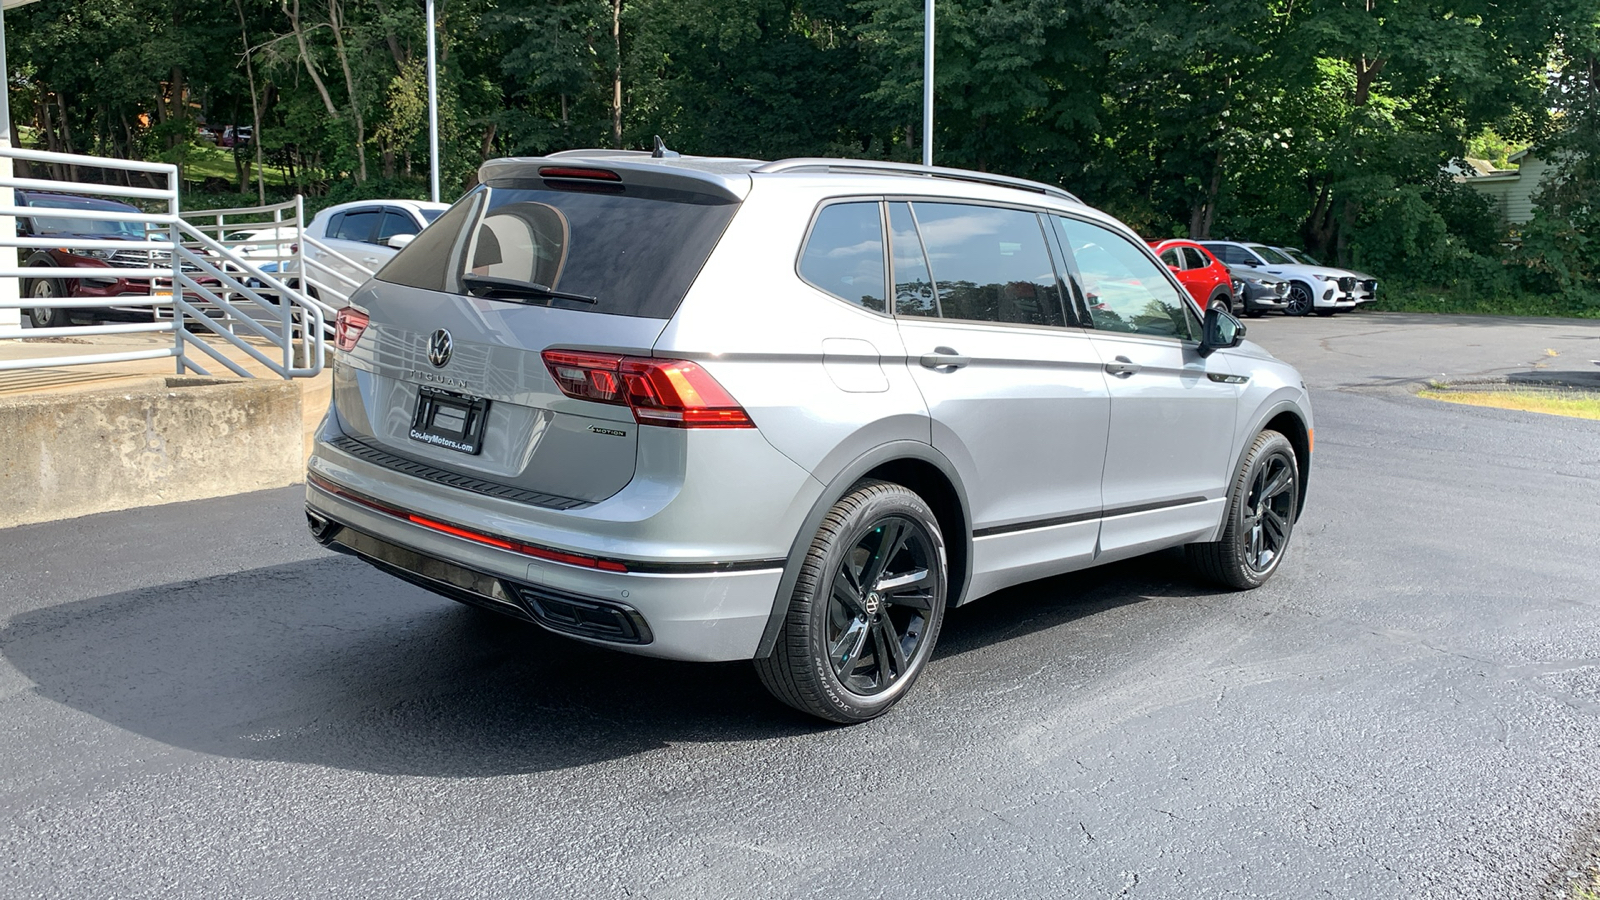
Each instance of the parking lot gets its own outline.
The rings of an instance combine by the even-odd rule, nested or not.
[[[1313,391],[1318,437],[1306,511],[1283,569],[1260,591],[1231,595],[1202,586],[1173,552],[1023,586],[953,612],[915,696],[884,718],[853,728],[829,728],[771,701],[746,664],[691,666],[587,648],[433,596],[317,546],[306,533],[299,487],[17,528],[0,536],[0,896],[769,897],[1547,897],[1600,838],[1600,423],[1432,403],[1409,392],[1422,379],[1589,377],[1600,371],[1600,323],[1359,314],[1249,320],[1250,337],[1299,367]]]

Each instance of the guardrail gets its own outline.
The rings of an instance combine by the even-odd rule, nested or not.
[[[0,157],[165,177],[166,188],[0,177],[0,188],[48,192],[80,200],[0,204],[0,217],[16,217],[29,226],[22,230],[0,229],[0,245],[34,252],[15,268],[0,268],[0,278],[19,279],[19,300],[0,300],[0,308],[66,310],[113,308],[139,315],[149,309],[149,322],[42,328],[0,328],[0,340],[144,333],[172,334],[170,348],[0,361],[0,371],[173,358],[178,373],[211,374],[197,358],[204,357],[242,377],[254,377],[213,343],[228,344],[283,378],[314,376],[322,370],[330,308],[307,297],[286,273],[265,271],[261,261],[238,249],[247,242],[229,239],[227,215],[251,210],[219,210],[193,214],[215,218],[213,223],[188,222],[179,212],[178,171],[173,165],[0,147]],[[298,237],[304,205],[298,196],[292,203],[263,208],[273,217],[274,228],[291,228]],[[161,213],[124,208],[86,208],[81,198],[113,197],[147,201],[166,207]],[[121,292],[104,296],[70,296],[85,283],[98,280]],[[238,335],[241,331],[262,339],[273,349],[270,354]],[[70,228],[85,222],[81,233],[39,227],[42,220]],[[292,221],[281,214],[293,205]],[[103,238],[87,236],[99,233],[120,235]]]

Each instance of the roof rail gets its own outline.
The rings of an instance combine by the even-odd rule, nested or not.
[[[755,173],[767,174],[800,171],[814,171],[868,174],[899,174],[971,182],[1013,188],[1060,197],[1074,202],[1083,203],[1077,196],[1059,187],[1023,179],[953,168],[886,161],[819,158],[791,158],[768,163],[751,170]]]

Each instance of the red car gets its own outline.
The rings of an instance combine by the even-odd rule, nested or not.
[[[1235,305],[1231,271],[1207,250],[1193,241],[1180,239],[1147,242],[1162,261],[1166,264],[1200,307],[1204,311],[1215,306],[1231,314]]]

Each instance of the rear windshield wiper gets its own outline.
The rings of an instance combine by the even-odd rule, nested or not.
[[[466,273],[460,277],[474,296],[518,302],[533,299],[558,299],[593,304],[598,302],[596,297],[555,290],[547,286],[515,279],[471,273]]]

